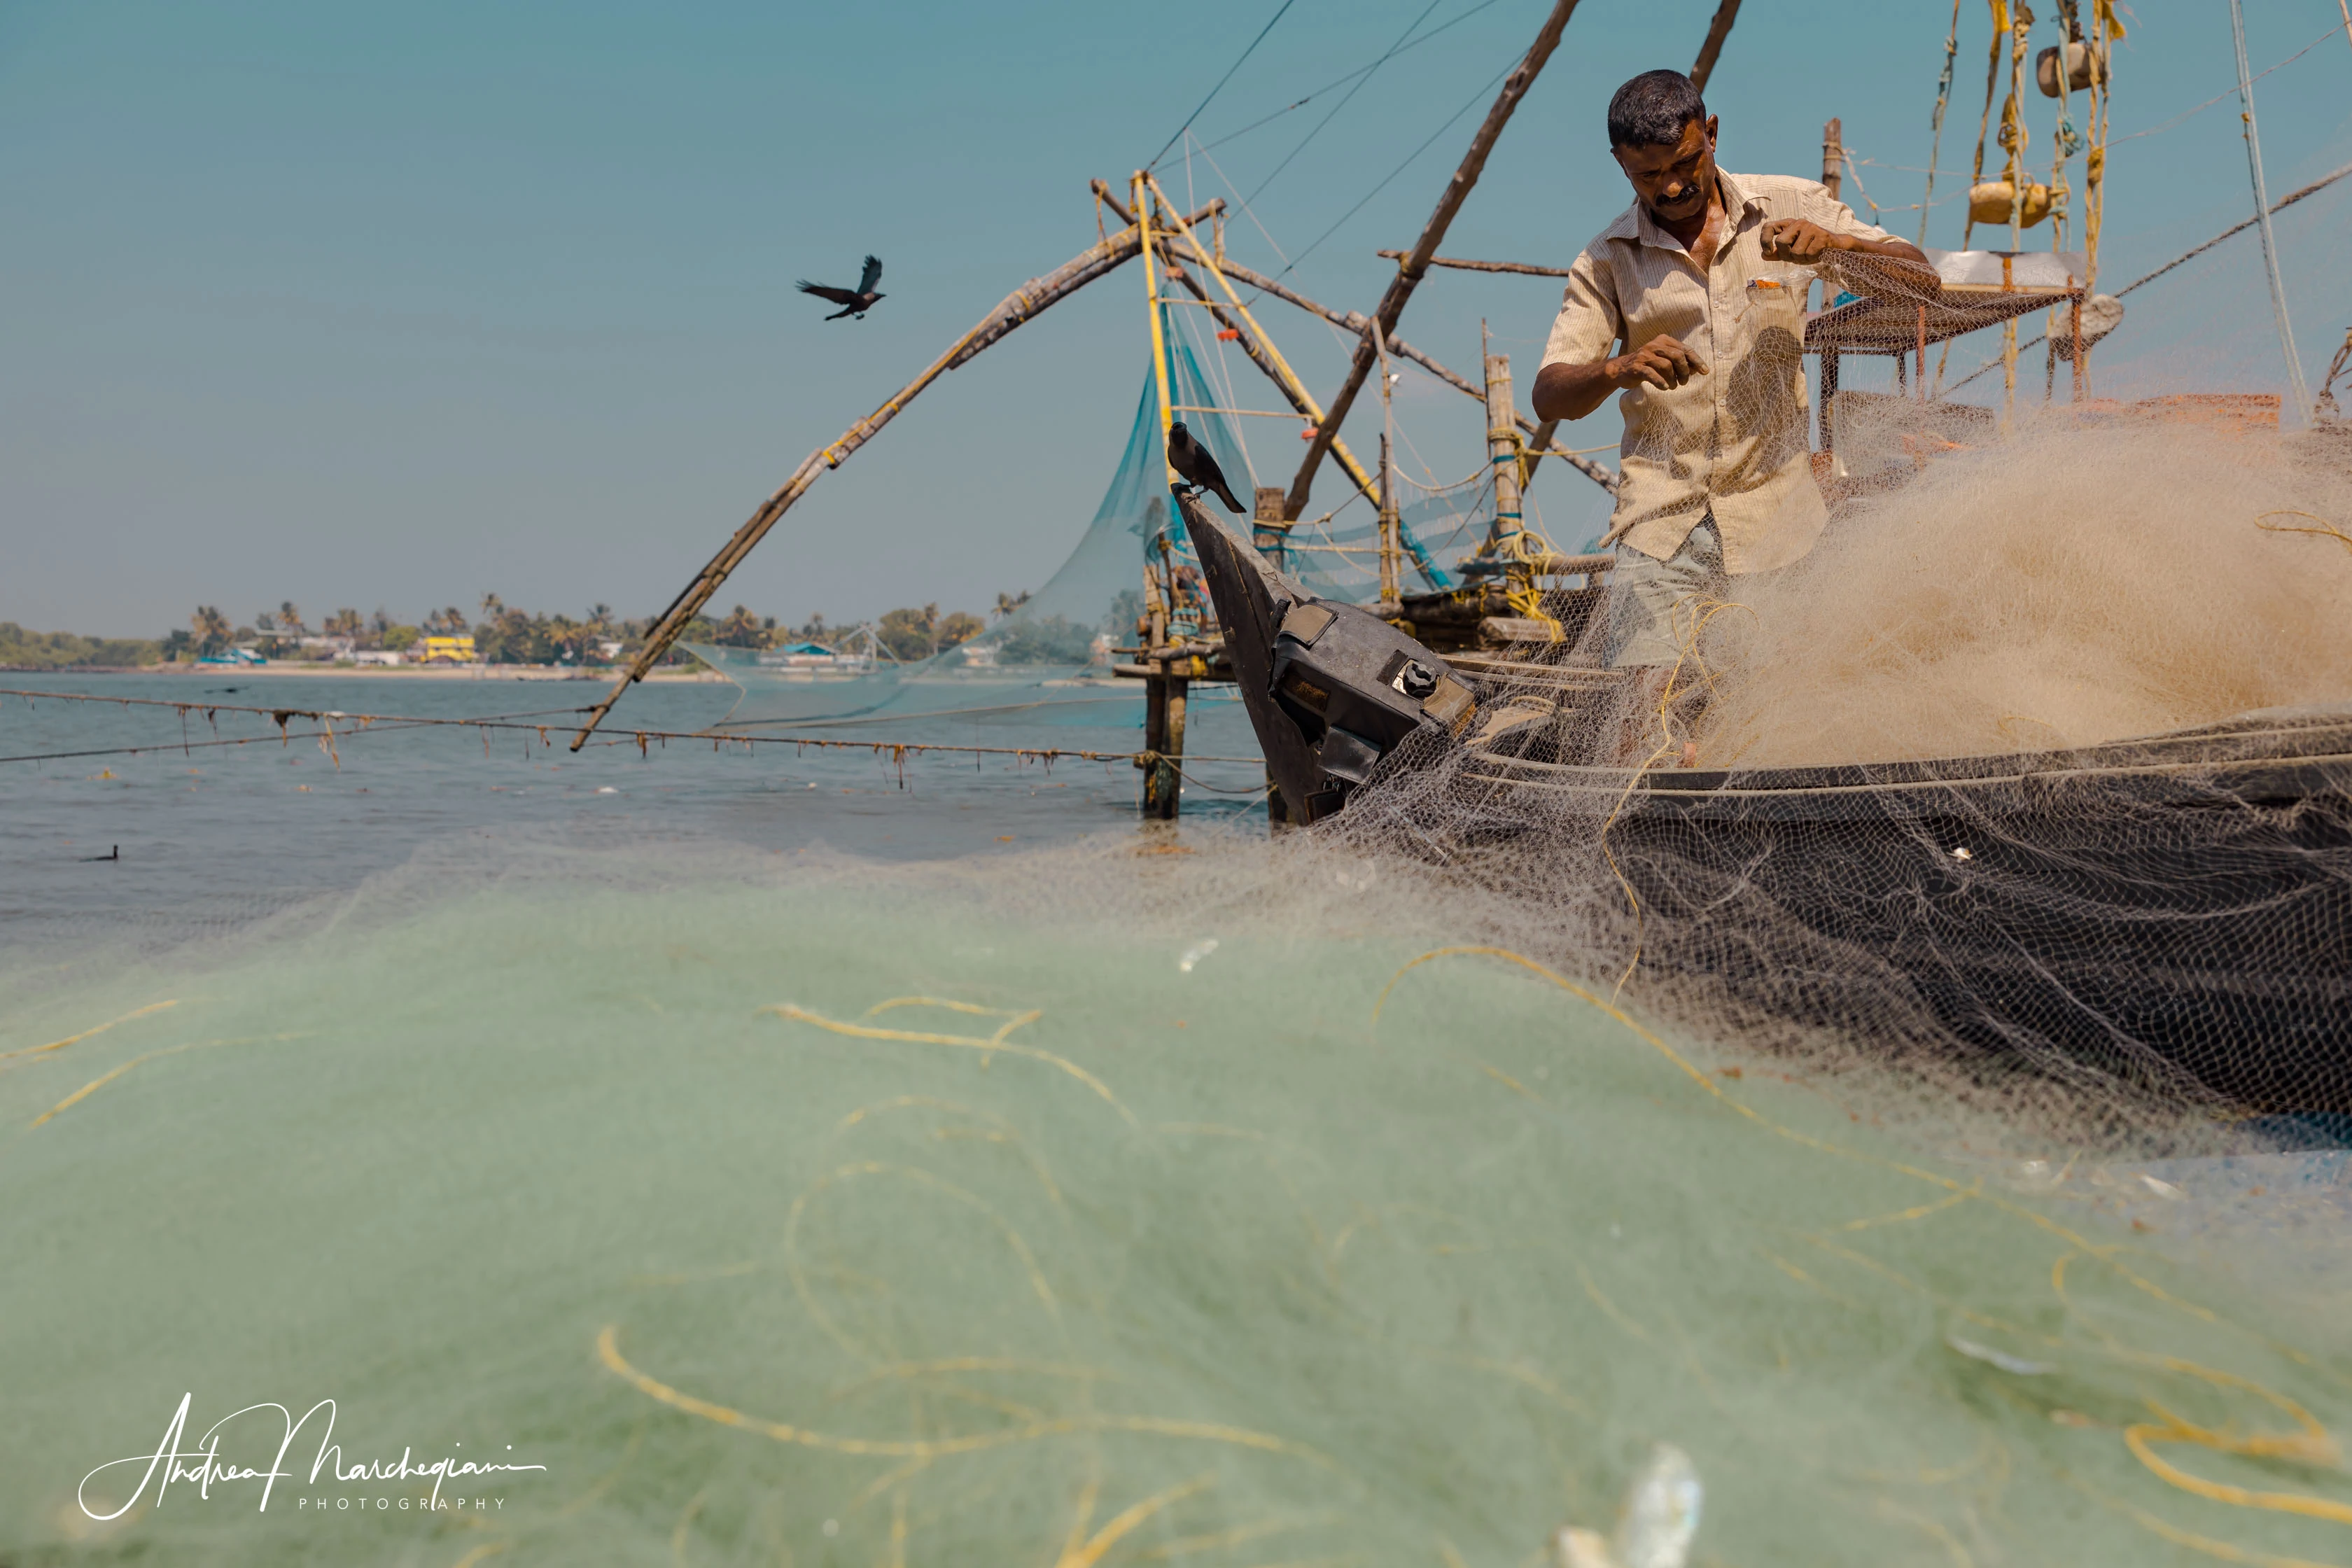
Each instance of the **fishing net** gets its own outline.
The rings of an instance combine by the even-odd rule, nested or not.
[[[1074,726],[1132,730],[1141,722],[1143,683],[1116,677],[1112,668],[1140,639],[1146,569],[1171,575],[1175,588],[1171,635],[1177,641],[1200,631],[1211,616],[1181,518],[1170,509],[1155,377],[1147,369],[1126,444],[1103,500],[1067,558],[1043,587],[977,637],[924,660],[901,664],[881,655],[862,668],[816,667],[787,651],[683,645],[743,689],[744,697],[724,722],[732,727],[945,717],[1011,729],[1037,728],[1047,739]],[[1255,472],[1237,419],[1230,369],[1210,355],[1214,340],[1196,350],[1192,313],[1164,307],[1170,403],[1248,505]],[[1331,595],[1367,600],[1378,596],[1377,519],[1360,497],[1337,514],[1299,526],[1298,563]],[[1219,724],[1220,743],[1247,744],[1247,728]],[[1458,510],[1439,505],[1423,509],[1430,519],[1455,521]],[[1408,547],[1430,559],[1408,527]],[[1229,706],[1210,696],[1208,710]]]
[[[2216,429],[2200,405],[2148,411],[2061,410],[1975,450],[1945,449],[1900,485],[1847,499],[1810,555],[1780,571],[1734,574],[1683,595],[1667,619],[1680,649],[1673,665],[1606,680],[1568,681],[1538,670],[1495,679],[1470,744],[1409,747],[1351,804],[1336,830],[1369,850],[1421,854],[1521,899],[1518,934],[1594,984],[1701,1022],[1729,1006],[1764,1033],[1814,1030],[1968,1066],[2011,1094],[2018,1070],[2078,1087],[2098,1110],[2139,1095],[2342,1117],[2352,1104],[2352,640],[2341,610],[2352,595],[2352,477],[2326,444],[2230,418]],[[1571,655],[1598,663],[1610,634],[1602,616]]]
[[[1480,932],[1520,921],[1514,905],[1317,833],[1276,841],[1120,839],[1014,860],[894,869],[684,843],[593,851],[520,837],[450,847],[265,937],[147,963],[10,972],[0,1037],[0,1157],[10,1173],[0,1317],[13,1417],[0,1444],[0,1554],[39,1563],[1530,1563],[1563,1523],[1602,1531],[1662,1441],[1687,1455],[1703,1496],[1696,1562],[2341,1562],[2350,1501],[2336,1436],[2352,1413],[2341,1157],[2217,1153],[2235,1133],[2191,1117],[2091,1127],[2022,1097],[1998,1115],[1853,1057],[1807,1062],[1667,1026]],[[311,1478],[325,1414],[302,1427],[267,1505],[252,1479],[155,1488],[144,1467],[185,1393],[184,1451],[218,1427],[217,1463],[267,1471],[287,1422],[334,1399],[333,1468]],[[451,1458],[542,1468],[436,1478],[341,1479]]]

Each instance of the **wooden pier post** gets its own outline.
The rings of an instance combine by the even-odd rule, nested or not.
[[[1291,524],[1284,516],[1286,491],[1279,487],[1261,486],[1255,488],[1253,545],[1278,571],[1286,571],[1286,539]]]
[[[1164,821],[1179,817],[1181,788],[1181,764],[1184,751],[1189,688],[1189,677],[1181,671],[1191,664],[1188,657],[1171,667],[1169,660],[1159,661],[1162,738],[1156,750],[1160,755],[1147,782],[1147,815]]]
[[[1497,548],[1524,531],[1520,487],[1520,454],[1509,356],[1490,353],[1484,355],[1490,461],[1492,466],[1496,512],[1489,541]]]
[[[1175,605],[1172,546],[1165,531],[1158,539],[1160,560],[1155,564],[1147,561],[1143,573],[1148,609],[1146,700],[1144,756],[1137,764],[1144,770],[1141,811],[1146,819],[1173,820],[1179,813],[1191,655],[1171,659],[1170,629]]]

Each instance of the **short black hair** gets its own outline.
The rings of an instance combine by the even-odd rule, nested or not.
[[[1644,145],[1673,145],[1680,142],[1685,126],[1695,120],[1704,125],[1708,115],[1700,91],[1688,77],[1673,69],[1655,69],[1640,74],[1622,84],[1612,98],[1607,111],[1608,132],[1612,148]]]

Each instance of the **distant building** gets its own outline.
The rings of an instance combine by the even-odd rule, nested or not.
[[[814,671],[862,671],[871,668],[873,660],[864,656],[845,653],[838,649],[812,640],[806,640],[787,646],[761,650],[755,656],[756,663],[763,668]]]
[[[354,653],[353,658],[356,663],[362,666],[397,666],[404,662],[403,654],[397,651],[386,650],[362,650]]]
[[[475,640],[470,635],[461,636],[428,636],[423,638],[419,663],[436,663],[470,664],[478,661]]]

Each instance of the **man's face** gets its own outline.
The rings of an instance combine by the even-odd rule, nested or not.
[[[1685,123],[1679,142],[1672,145],[1650,144],[1613,147],[1612,152],[1644,207],[1661,223],[1678,225],[1704,216],[1715,182],[1714,149],[1718,121],[1712,116],[1703,125],[1695,119]]]

